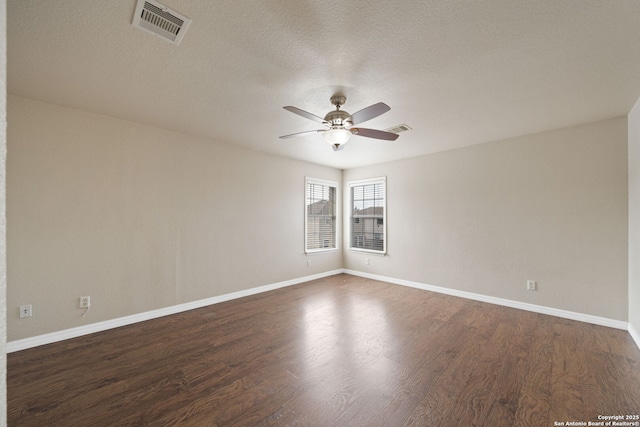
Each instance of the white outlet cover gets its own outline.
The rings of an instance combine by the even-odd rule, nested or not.
[[[30,304],[28,305],[26,305],[20,306],[20,316],[21,320],[23,318],[32,317],[32,305]]]

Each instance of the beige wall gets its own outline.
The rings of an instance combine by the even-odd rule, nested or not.
[[[6,399],[6,311],[7,307],[6,300],[6,211],[6,191],[5,187],[6,167],[6,0],[0,0],[0,426],[6,425],[7,402]]]
[[[345,268],[363,272],[618,320],[627,321],[628,276],[627,237],[627,121],[624,117],[425,156],[345,171],[344,188],[350,180],[387,176],[387,199],[388,255],[383,257],[349,251],[345,255]],[[537,280],[539,290],[534,292],[526,290],[526,280]],[[348,245],[348,219],[345,215],[344,244]],[[348,216],[348,202],[344,213]],[[367,257],[371,265],[364,265]]]
[[[305,176],[341,182],[342,171],[214,143],[208,140],[14,96],[8,96],[8,126],[7,203],[9,341],[20,339],[293,279],[341,268],[343,255],[338,252],[312,256],[310,268],[304,253],[304,204]],[[77,305],[79,296],[90,295],[93,303],[85,319]],[[18,306],[33,304],[33,318],[19,320]],[[265,144],[274,143],[272,138],[265,138]]]
[[[635,333],[636,341],[640,333],[640,100],[639,100],[628,116],[628,129],[629,141],[628,145],[629,177],[629,296],[629,323]],[[640,347],[640,340],[638,344]]]

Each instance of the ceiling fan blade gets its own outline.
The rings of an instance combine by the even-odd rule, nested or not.
[[[355,135],[384,140],[393,141],[397,139],[399,135],[394,133],[379,130],[363,128],[351,128],[350,131]]]
[[[284,109],[293,113],[301,116],[311,120],[322,124],[326,124],[327,122],[322,118],[313,114],[292,106],[285,106]]]
[[[379,102],[363,109],[351,115],[346,121],[350,121],[354,125],[361,123],[374,118],[390,110],[389,106],[382,102]]]
[[[322,129],[321,130],[317,130],[305,131],[286,135],[278,137],[281,139],[286,139],[299,136],[306,136],[322,132],[326,131]]]

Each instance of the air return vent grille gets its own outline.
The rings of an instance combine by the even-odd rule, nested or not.
[[[385,131],[398,134],[405,131],[411,130],[412,128],[405,124],[401,124],[387,129],[385,129]]]
[[[191,22],[190,19],[154,0],[138,0],[132,23],[135,27],[156,35],[174,44],[178,45],[181,41],[185,33]]]

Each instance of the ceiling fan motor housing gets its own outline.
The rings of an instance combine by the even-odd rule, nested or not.
[[[352,123],[346,120],[351,116],[348,112],[341,110],[330,111],[325,117],[324,120],[331,126],[344,126]]]
[[[331,96],[330,101],[336,108],[336,110],[330,112],[325,116],[324,120],[332,127],[342,127],[353,124],[345,120],[351,116],[348,112],[340,110],[340,107],[346,103],[346,97],[339,94]]]

